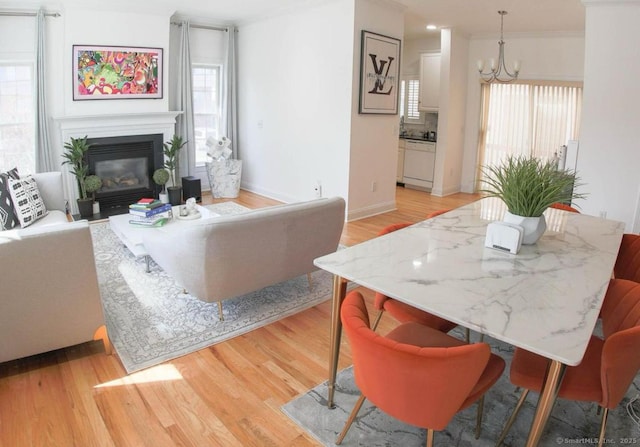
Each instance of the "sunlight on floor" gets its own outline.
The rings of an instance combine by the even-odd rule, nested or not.
[[[94,388],[102,388],[120,386],[134,385],[148,383],[178,380],[184,379],[177,369],[173,365],[165,364],[149,368],[129,375],[122,378],[118,379],[98,385]]]

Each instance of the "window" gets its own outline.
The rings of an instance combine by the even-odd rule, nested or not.
[[[17,166],[20,173],[30,173],[35,172],[35,115],[34,92],[34,67],[32,63],[25,62],[15,63],[0,63],[0,170],[6,170]]]
[[[400,91],[400,113],[401,117],[404,117],[404,121],[409,123],[413,122],[422,123],[423,119],[418,108],[419,103],[420,81],[416,78],[414,79],[410,78],[401,80]]]
[[[196,152],[196,165],[203,165],[207,160],[207,151],[206,140],[210,137],[216,140],[222,135],[221,128],[221,67],[216,65],[193,64],[192,68],[193,84],[193,104]]]
[[[478,159],[481,166],[500,164],[508,155],[534,156],[543,160],[549,160],[555,157],[561,146],[566,144],[568,140],[576,140],[579,134],[580,114],[582,103],[582,85],[578,83],[554,82],[495,84],[483,84],[482,89],[483,99],[481,128]]]

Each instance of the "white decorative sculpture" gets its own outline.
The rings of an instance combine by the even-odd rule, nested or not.
[[[214,198],[235,198],[239,195],[241,176],[242,161],[228,158],[232,155],[232,151],[229,147],[231,144],[231,140],[224,136],[218,140],[209,137],[206,142],[208,149],[207,154],[211,157],[212,161],[205,163],[207,168],[207,172],[212,194]]]

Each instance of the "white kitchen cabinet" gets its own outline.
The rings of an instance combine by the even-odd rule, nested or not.
[[[433,112],[437,112],[439,107],[440,75],[440,65],[441,57],[440,53],[422,53],[420,57],[420,91],[419,110]]]
[[[404,165],[403,180],[406,186],[414,186],[431,189],[433,185],[435,161],[436,149],[436,144],[432,142],[407,140],[405,144],[403,167]]]
[[[397,182],[402,183],[404,174],[404,159],[405,143],[405,139],[399,139],[398,148],[398,153],[397,176]]]

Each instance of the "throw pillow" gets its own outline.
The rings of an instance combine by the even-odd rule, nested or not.
[[[22,227],[26,227],[48,214],[44,203],[41,197],[36,181],[33,177],[30,176],[23,179],[9,179],[9,189],[14,207],[19,221]]]
[[[0,230],[7,230],[15,227],[19,225],[19,222],[16,216],[9,189],[8,178],[19,179],[18,171],[16,167],[4,173],[0,173]]]

